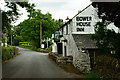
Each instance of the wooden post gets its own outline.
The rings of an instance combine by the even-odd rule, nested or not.
[[[42,41],[42,23],[40,21],[40,47],[41,49]]]

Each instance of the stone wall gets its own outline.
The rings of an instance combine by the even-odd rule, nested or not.
[[[90,59],[89,54],[85,53],[82,53],[81,48],[95,48],[94,42],[89,38],[89,35],[82,35],[78,34],[80,35],[71,35],[70,42],[71,48],[70,46],[71,50],[70,52],[72,53],[73,59],[73,65],[80,71],[84,73],[87,73],[90,69]]]
[[[78,55],[77,56],[74,60],[74,66],[80,71],[84,73],[87,73],[90,69],[90,59],[89,54],[83,53],[81,53]]]
[[[73,62],[73,57],[71,56],[61,57],[63,56],[57,56],[56,61],[57,63],[62,64],[72,64]]]
[[[73,57],[71,56],[66,56],[64,57],[55,53],[49,53],[49,57],[55,61],[56,63],[61,64],[73,64]]]

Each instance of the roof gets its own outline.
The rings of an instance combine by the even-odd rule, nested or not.
[[[70,20],[68,21],[59,28],[56,30],[54,31],[58,31],[66,25],[70,23],[72,20],[74,18],[81,13],[90,6],[92,5],[92,3],[89,5],[81,11],[75,15],[72,19],[68,19]]]

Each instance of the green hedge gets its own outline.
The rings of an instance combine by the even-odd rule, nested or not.
[[[7,60],[8,60],[13,57],[14,50],[13,47],[9,47],[11,46],[7,47],[2,47],[2,62],[3,62]]]
[[[83,79],[84,80],[90,80],[88,79],[93,80],[103,80],[105,79],[98,74],[93,72],[89,72],[91,73],[86,74]]]
[[[8,46],[6,47],[2,47],[2,62],[6,61],[18,55],[18,48],[12,46]]]
[[[30,42],[19,42],[19,46],[30,47],[32,46]]]

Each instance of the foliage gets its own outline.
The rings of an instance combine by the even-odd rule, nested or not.
[[[9,46],[10,47],[2,47],[2,62],[3,62],[10,59],[11,58],[12,58],[14,50],[13,51],[13,47]]]
[[[108,54],[110,55],[106,54],[108,55],[105,54],[103,55],[96,56],[95,61],[96,65],[95,63],[94,71],[100,73],[102,75],[107,78],[117,78],[118,76],[116,75],[118,75],[120,71],[119,60],[114,57],[114,54]]]
[[[14,46],[19,46],[19,42],[20,42],[24,41],[22,37],[23,36],[16,36],[15,38],[14,36],[13,42]]]
[[[105,79],[101,78],[102,77],[98,74],[93,72],[91,72],[89,73],[88,74],[84,76],[83,80],[89,80],[87,79],[96,80],[100,80],[98,79],[103,80]]]
[[[92,3],[93,7],[98,8],[98,13],[97,11],[99,18],[102,18],[104,22],[106,20],[109,21],[114,22],[115,26],[116,26],[120,28],[120,21],[119,23],[120,19],[120,8],[119,10],[120,6],[120,2],[94,2]]]
[[[93,7],[98,8],[98,11],[97,11],[99,18],[100,18],[104,21],[103,22],[109,21],[110,22],[114,22],[114,25],[119,28],[120,28],[120,22],[119,24],[120,18],[120,11],[119,6],[120,8],[120,2],[113,2],[115,3],[111,2],[101,2],[103,3],[99,2],[94,2],[92,3]],[[113,31],[107,30],[107,32],[106,32],[97,33],[102,36],[100,37],[105,39],[103,40],[109,42],[107,43],[103,43],[104,45],[101,45],[101,42],[100,44],[101,46],[101,47],[105,45],[105,47],[107,51],[107,48],[106,48],[108,45],[112,47],[112,50],[114,50],[118,57],[119,59],[120,57],[119,58],[120,54],[120,46],[119,48],[120,42],[120,33],[116,33]],[[98,30],[99,32],[101,31],[99,30]],[[97,35],[96,38],[98,38]],[[106,38],[105,36],[106,34]],[[100,41],[100,39],[98,40]],[[103,34],[105,35],[102,35]],[[99,43],[98,44],[99,46]]]
[[[2,39],[3,46],[5,46],[5,40],[7,39],[3,38]]]
[[[2,18],[3,16],[2,21],[2,29],[3,33],[7,31],[5,30],[10,30],[12,26],[11,27],[11,23],[17,20],[20,14],[19,11],[18,6],[24,8],[26,8],[27,12],[29,12],[29,13],[33,10],[35,9],[33,7],[36,5],[32,4],[31,4],[27,2],[5,2],[5,7],[6,5],[7,10],[0,10],[1,14],[2,12]]]
[[[26,8],[27,12],[31,13],[29,12],[34,11],[34,9],[35,5],[33,4],[31,4],[27,2],[19,2],[5,1],[7,2],[3,3],[5,7],[4,11],[3,9],[2,11],[2,7],[0,11],[1,13],[3,18],[2,19],[2,32],[4,33],[9,32],[7,34],[9,35],[7,36],[8,38],[7,37],[8,43],[9,45],[11,42],[11,36],[13,37],[13,35],[11,35],[11,31],[12,27],[13,27],[12,24],[13,23],[18,19],[21,14],[20,15],[19,7],[24,8]],[[5,44],[5,42],[2,43]]]
[[[19,46],[27,47],[31,47],[31,43],[29,42],[19,42]]]
[[[44,49],[38,48],[37,51],[47,51]]]
[[[106,22],[102,23],[104,22],[97,22],[95,26],[95,34],[92,35],[91,38],[96,41],[96,45],[100,51],[102,53],[106,54],[110,54],[112,50],[113,52],[114,50],[117,55],[120,55],[120,46],[119,48],[120,42],[119,44],[120,40],[120,34],[119,33],[115,33],[115,31],[114,30],[110,30],[105,27],[109,24]]]
[[[59,27],[59,21],[57,21],[53,19],[52,20],[52,15],[50,13],[44,14],[41,13],[41,10],[34,10],[36,11],[32,11],[29,16],[28,14],[28,17],[30,18],[24,21],[18,25],[21,31],[20,30],[20,34],[25,40],[26,41],[31,42],[33,45],[34,46],[38,47],[36,48],[40,47],[40,23],[42,23],[42,39],[44,39],[48,37],[49,39],[51,36],[51,35],[53,32],[54,31]]]
[[[50,48],[46,48],[46,50],[51,51],[52,51],[52,46],[52,45],[48,47]]]
[[[38,48],[37,51],[52,51],[52,46],[52,45],[48,47],[50,48],[46,48],[44,49]]]

